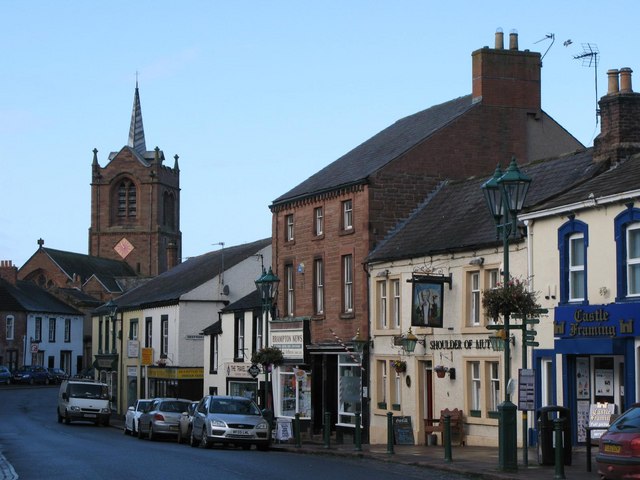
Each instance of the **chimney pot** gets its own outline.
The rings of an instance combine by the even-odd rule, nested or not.
[[[632,87],[632,83],[631,79],[632,69],[628,67],[620,68],[620,93],[633,93]]]
[[[510,32],[509,37],[509,49],[512,50],[518,50],[518,34],[516,30],[515,29]]]
[[[503,50],[504,46],[504,34],[502,28],[498,28],[496,31],[495,36],[495,49]]]
[[[607,71],[608,79],[608,88],[607,95],[617,94],[619,91],[619,84],[618,75],[619,71],[616,69],[611,69]]]

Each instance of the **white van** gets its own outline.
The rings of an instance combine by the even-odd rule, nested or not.
[[[111,411],[109,401],[109,397],[108,386],[104,383],[95,382],[88,380],[78,380],[70,379],[62,382],[59,392],[58,397],[57,415],[59,424],[63,421],[68,424],[72,421],[88,421],[107,426],[109,425]]]

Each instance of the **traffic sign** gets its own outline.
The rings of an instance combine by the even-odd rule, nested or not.
[[[249,367],[248,371],[253,378],[255,378],[259,375],[260,371],[260,369],[257,364],[252,364],[251,367]]]

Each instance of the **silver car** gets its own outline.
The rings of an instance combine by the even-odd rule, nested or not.
[[[192,421],[195,410],[199,402],[191,402],[187,410],[188,411],[183,412],[179,420],[179,426],[177,436],[177,441],[181,444],[189,440],[191,435],[192,425]]]
[[[161,436],[173,436],[174,438],[178,431],[178,425],[182,412],[187,410],[191,400],[175,398],[159,398],[154,400],[150,407],[141,414],[138,423],[138,438],[142,439],[146,437],[150,440],[154,440]]]
[[[129,407],[125,415],[124,434],[127,435],[136,435],[138,431],[138,425],[139,419],[144,410],[150,406],[154,399],[138,399],[134,405]]]
[[[190,443],[192,447],[200,446],[206,449],[215,443],[232,444],[248,450],[253,444],[260,450],[268,450],[271,442],[271,430],[270,425],[256,404],[248,398],[235,396],[206,396],[198,403],[193,417]]]

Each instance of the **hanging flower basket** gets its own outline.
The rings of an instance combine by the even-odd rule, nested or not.
[[[506,284],[498,284],[495,288],[483,291],[482,298],[482,304],[487,315],[497,323],[499,317],[506,314],[518,316],[522,318],[530,318],[538,316],[537,310],[541,308],[537,301],[537,293],[527,290],[527,283],[518,279],[512,279]]]
[[[276,347],[266,347],[254,352],[251,359],[252,363],[260,364],[266,366],[270,365],[277,366],[281,365],[284,359],[282,351]]]
[[[392,368],[394,368],[397,373],[401,373],[406,372],[407,368],[407,366],[406,361],[400,360],[395,360],[391,361]]]
[[[436,373],[438,378],[444,378],[448,370],[448,368],[442,365],[437,365],[434,369]]]

